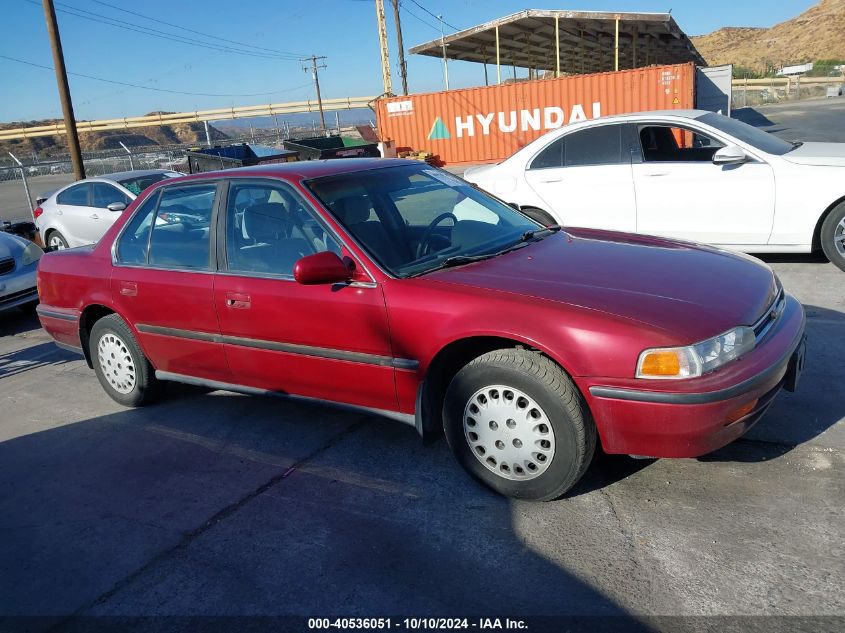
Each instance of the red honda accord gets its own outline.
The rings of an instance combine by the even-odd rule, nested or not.
[[[162,381],[179,381],[219,389],[326,401],[381,414],[413,426],[426,439],[443,431],[458,461],[472,475],[503,495],[549,501],[577,483],[590,462],[597,438],[606,452],[661,457],[692,457],[712,451],[742,435],[761,417],[781,388],[795,389],[804,358],[804,312],[799,302],[783,290],[770,268],[753,258],[695,244],[622,233],[540,226],[526,216],[444,171],[413,161],[356,159],[247,168],[164,181],[142,193],[97,245],[47,254],[39,263],[40,320],[59,345],[82,352],[110,397],[129,407],[149,403],[159,394]]]

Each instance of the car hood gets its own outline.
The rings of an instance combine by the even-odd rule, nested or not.
[[[770,268],[755,258],[706,246],[653,237],[587,229],[569,229],[531,245],[500,256],[459,267],[432,272],[427,278],[565,303],[635,320],[660,329],[686,343],[693,343],[716,335],[739,325],[751,325],[760,317],[778,293],[778,285]]]
[[[13,235],[4,232],[0,232],[0,259],[5,259],[11,257],[17,259],[21,254],[27,245],[26,241]]]
[[[845,143],[807,142],[783,155],[784,159],[792,163],[808,165],[833,166],[845,166]]]

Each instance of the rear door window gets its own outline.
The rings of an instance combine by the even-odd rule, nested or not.
[[[622,125],[602,125],[572,133],[565,137],[566,141],[564,155],[564,164],[568,167],[594,165],[622,164]]]
[[[156,192],[145,200],[124,229],[118,242],[116,255],[119,263],[130,265],[146,265],[149,242],[149,236],[160,192]]]
[[[57,197],[57,203],[60,204],[74,206],[89,206],[89,183],[85,183],[73,186],[59,193]]]
[[[566,137],[565,136],[556,140],[550,144],[535,157],[531,164],[530,169],[558,168],[564,166],[564,153]]]
[[[167,187],[162,190],[155,219],[152,227],[148,257],[148,265],[165,268],[201,270],[210,270],[210,233],[211,221],[216,195],[217,183]]]
[[[624,145],[623,138],[624,125],[601,125],[568,134],[558,138],[538,153],[531,163],[529,169],[541,169],[598,165],[612,165],[630,161],[623,149]]]

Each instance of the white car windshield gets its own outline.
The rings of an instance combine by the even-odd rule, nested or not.
[[[793,144],[745,123],[723,115],[714,113],[708,113],[695,119],[732,136],[741,141],[769,154],[782,155],[794,149],[799,144]]]

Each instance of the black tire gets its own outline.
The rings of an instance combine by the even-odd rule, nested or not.
[[[56,249],[66,249],[70,247],[65,237],[57,230],[54,229],[49,231],[45,237],[45,247]],[[60,243],[51,245],[53,241],[57,241]]]
[[[118,315],[112,314],[99,319],[93,326],[89,339],[89,352],[96,375],[106,393],[115,401],[127,407],[140,407],[153,401],[161,394],[162,384],[154,375],[154,369],[141,351],[130,329]],[[132,373],[135,380],[118,382],[116,386],[111,379],[106,377],[98,351],[100,340],[107,337],[106,343],[115,346],[131,359]],[[119,363],[121,354],[104,359],[107,363],[106,370],[117,372],[123,370],[123,365]],[[125,390],[121,390],[117,386],[122,386]],[[120,381],[121,377],[114,380]]]
[[[558,498],[568,491],[583,475],[591,462],[596,442],[596,430],[590,414],[577,388],[563,370],[548,358],[534,352],[522,349],[503,349],[487,353],[473,360],[457,373],[447,389],[443,409],[444,429],[447,440],[457,460],[470,475],[497,492],[509,497],[531,500],[546,501]],[[464,413],[472,397],[480,390],[498,384],[521,391],[541,407],[554,432],[554,453],[544,472],[531,479],[519,481],[498,474],[483,464],[473,451],[464,431]],[[517,428],[506,440],[519,433]]]
[[[521,207],[521,212],[544,226],[550,226],[560,224],[548,213],[541,209],[533,207]]]
[[[822,225],[820,233],[820,240],[822,248],[829,261],[845,272],[845,242],[841,241],[845,238],[845,201],[833,208]],[[842,250],[837,249],[837,242]]]

